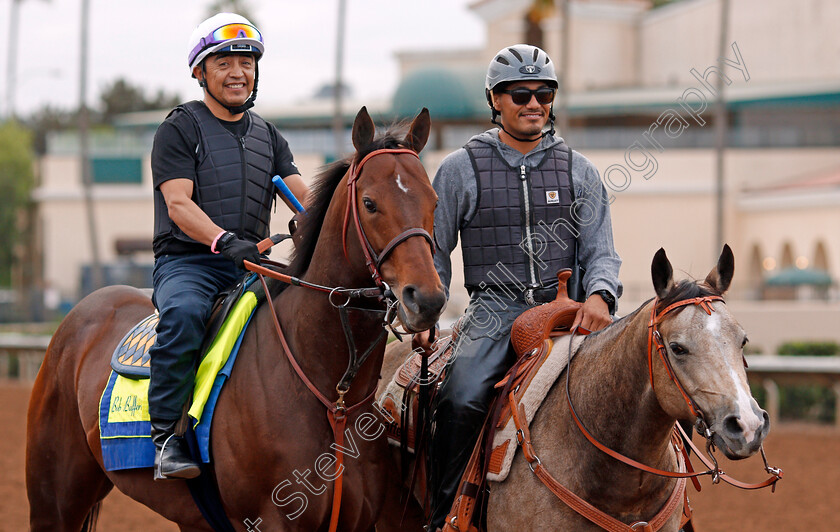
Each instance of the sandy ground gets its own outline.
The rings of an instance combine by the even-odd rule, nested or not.
[[[690,499],[695,512],[696,529],[700,532],[754,532],[759,531],[802,532],[834,532],[840,529],[840,454],[840,431],[830,427],[793,424],[786,424],[772,429],[765,446],[770,463],[785,470],[784,478],[774,494],[767,489],[758,491],[743,491],[724,484],[714,486],[704,477],[702,492],[696,493],[690,487]],[[17,532],[27,530],[29,510],[25,489],[24,460],[26,412],[30,387],[15,383],[0,383],[0,462],[0,531]],[[176,531],[177,527],[115,490],[105,499],[97,531],[102,532]],[[759,457],[747,461],[722,463],[722,469],[740,480],[755,482],[765,477]]]

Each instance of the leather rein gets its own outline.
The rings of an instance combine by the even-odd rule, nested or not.
[[[334,447],[337,471],[341,470],[343,462],[344,433],[348,415],[371,401],[375,397],[376,387],[362,400],[353,405],[346,405],[344,399],[358,371],[377,345],[387,338],[389,327],[399,338],[399,334],[392,325],[399,302],[386,282],[382,279],[380,268],[392,251],[401,243],[414,236],[420,236],[427,240],[434,254],[433,240],[428,232],[421,228],[412,228],[397,235],[377,254],[368,239],[360,220],[357,201],[357,182],[365,163],[375,156],[386,154],[409,154],[419,159],[418,153],[406,148],[375,150],[349,167],[347,181],[348,197],[343,226],[343,247],[347,258],[346,237],[348,221],[352,213],[357,235],[365,256],[365,261],[376,287],[351,289],[341,287],[330,287],[307,282],[248,261],[244,262],[245,268],[258,275],[266,294],[270,299],[270,293],[264,277],[269,277],[292,285],[327,293],[330,304],[338,309],[349,352],[348,367],[336,387],[338,397],[334,402],[318,389],[306,375],[294,357],[283,332],[276,310],[273,305],[269,305],[275,328],[287,359],[300,379],[313,394],[327,409],[327,417],[333,432],[335,443]],[[382,332],[362,354],[358,354],[349,321],[349,301],[356,298],[373,298],[386,305],[386,310],[360,309],[369,312],[384,312]],[[329,532],[337,531],[341,503],[343,474],[337,477],[335,481]],[[257,244],[261,254],[275,244],[270,238]]]
[[[734,479],[721,470],[714,455],[713,434],[696,404],[686,392],[672,368],[658,327],[666,314],[677,308],[693,304],[701,307],[709,316],[714,310],[710,302],[724,301],[722,297],[713,295],[693,298],[677,302],[656,313],[658,299],[654,301],[651,317],[648,327],[648,364],[651,385],[653,389],[653,349],[658,352],[671,378],[696,418],[697,430],[706,438],[706,450],[709,458],[705,457],[677,422],[670,439],[677,455],[679,471],[667,471],[648,466],[623,455],[601,443],[586,429],[573,406],[569,389],[573,341],[569,345],[569,364],[566,370],[566,395],[571,414],[579,430],[593,446],[617,460],[633,468],[660,476],[679,479],[670,497],[656,515],[649,521],[639,521],[628,525],[599,510],[560,484],[543,466],[532,445],[523,406],[518,404],[512,392],[509,398],[512,416],[517,428],[517,441],[520,446],[532,472],[559,498],[579,514],[605,530],[613,532],[628,532],[638,530],[653,532],[660,529],[668,520],[676,509],[680,498],[685,496],[686,479],[690,478],[698,492],[701,488],[697,477],[710,474],[715,484],[721,480],[742,489],[757,489],[769,486],[775,492],[775,484],[783,477],[783,471],[768,465],[763,446],[760,448],[765,470],[771,476],[759,483],[749,484]],[[707,470],[695,472],[682,441],[688,444]],[[576,335],[577,328],[571,334]]]

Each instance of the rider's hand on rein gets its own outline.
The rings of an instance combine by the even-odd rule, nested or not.
[[[219,240],[218,245],[220,253],[227,258],[231,260],[240,268],[244,268],[244,261],[248,261],[254,264],[260,264],[260,254],[257,245],[253,243],[239,238],[232,232],[226,232]]]

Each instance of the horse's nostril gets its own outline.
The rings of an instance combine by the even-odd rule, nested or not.
[[[413,312],[416,312],[418,309],[418,305],[416,300],[417,294],[417,288],[413,285],[407,285],[402,292],[402,302],[404,306]]]
[[[406,285],[402,291],[402,302],[405,309],[414,313],[423,313],[431,315],[440,312],[446,302],[445,296],[444,292],[428,294],[420,290],[414,285]]]
[[[733,434],[738,434],[744,431],[738,417],[734,415],[731,415],[726,417],[723,424],[724,428],[728,433]]]

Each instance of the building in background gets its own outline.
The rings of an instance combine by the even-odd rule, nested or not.
[[[470,7],[486,24],[486,41],[481,49],[414,50],[398,53],[402,80],[389,102],[344,102],[348,149],[350,123],[363,103],[381,125],[412,116],[424,106],[432,110],[433,132],[422,159],[431,178],[444,156],[490,125],[483,83],[487,63],[500,48],[537,34],[555,62],[562,56],[561,42],[569,42],[567,78],[569,128],[560,134],[598,166],[610,194],[617,250],[624,260],[621,274],[626,290],[619,312],[628,312],[652,294],[649,269],[654,251],[664,246],[674,265],[701,279],[716,260],[714,116],[720,0],[683,0],[655,9],[645,0],[582,0],[569,2],[568,39],[562,39],[559,12],[547,8],[534,23],[533,0],[479,0]],[[835,325],[840,317],[840,105],[840,3],[833,0],[803,0],[794,7],[782,0],[733,0],[731,4],[726,95],[729,132],[725,163],[724,235],[736,254],[736,275],[729,300],[759,346],[769,350],[781,340],[800,336],[840,338]],[[153,208],[149,156],[153,133],[167,111],[122,116],[114,132],[95,135],[92,144],[95,213],[106,277],[115,282],[135,281],[150,271]],[[40,162],[41,184],[34,196],[38,202],[45,285],[70,304],[84,294],[90,252],[85,222],[77,146],[71,133],[52,135],[47,153]],[[276,124],[289,141],[305,179],[313,178],[320,166],[335,159],[331,100],[317,100],[258,112]],[[449,311],[453,315],[466,307],[466,294],[455,276]],[[785,325],[794,298],[798,314],[811,320],[794,331]],[[271,228],[282,233],[289,215],[280,207]]]

